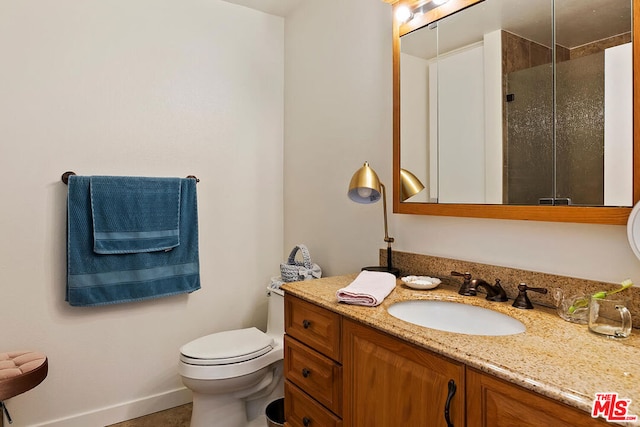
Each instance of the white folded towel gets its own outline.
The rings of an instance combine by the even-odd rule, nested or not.
[[[396,279],[395,275],[386,272],[362,271],[351,284],[346,287],[339,289],[336,294],[339,301],[351,304],[369,306],[378,306],[384,299],[395,287],[396,283]]]

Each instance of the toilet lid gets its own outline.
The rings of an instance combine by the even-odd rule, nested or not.
[[[180,351],[188,363],[200,365],[217,365],[237,363],[252,359],[267,353],[273,349],[274,342],[272,337],[253,327],[244,329],[220,332],[202,337],[188,343],[181,347]]]

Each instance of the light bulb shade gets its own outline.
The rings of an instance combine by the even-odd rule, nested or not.
[[[421,191],[425,188],[419,179],[412,173],[405,169],[400,169],[400,195],[401,201],[404,201],[415,195]]]
[[[381,197],[381,186],[379,178],[373,169],[369,165],[367,161],[362,168],[355,172],[351,179],[348,192],[348,197],[353,201],[359,203],[368,204],[377,202]]]
[[[399,7],[398,7],[395,14],[396,15],[396,19],[401,23],[405,23],[412,19],[413,18],[413,14],[411,10],[408,6],[404,5]]]

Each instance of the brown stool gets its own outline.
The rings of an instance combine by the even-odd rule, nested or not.
[[[16,351],[12,352],[0,353],[0,427],[4,426],[4,415],[6,415],[9,423],[13,422],[3,401],[25,392],[33,388],[42,382],[46,378],[48,371],[48,361],[45,355],[39,352],[23,351]]]

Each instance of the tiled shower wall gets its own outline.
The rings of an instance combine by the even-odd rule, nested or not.
[[[630,34],[625,34],[571,49],[556,45],[556,93],[555,144],[554,139],[552,52],[550,48],[508,32],[502,32],[503,57],[503,81],[504,189],[504,203],[513,204],[537,205],[540,198],[565,198],[578,205],[604,205],[604,49],[630,41]]]

